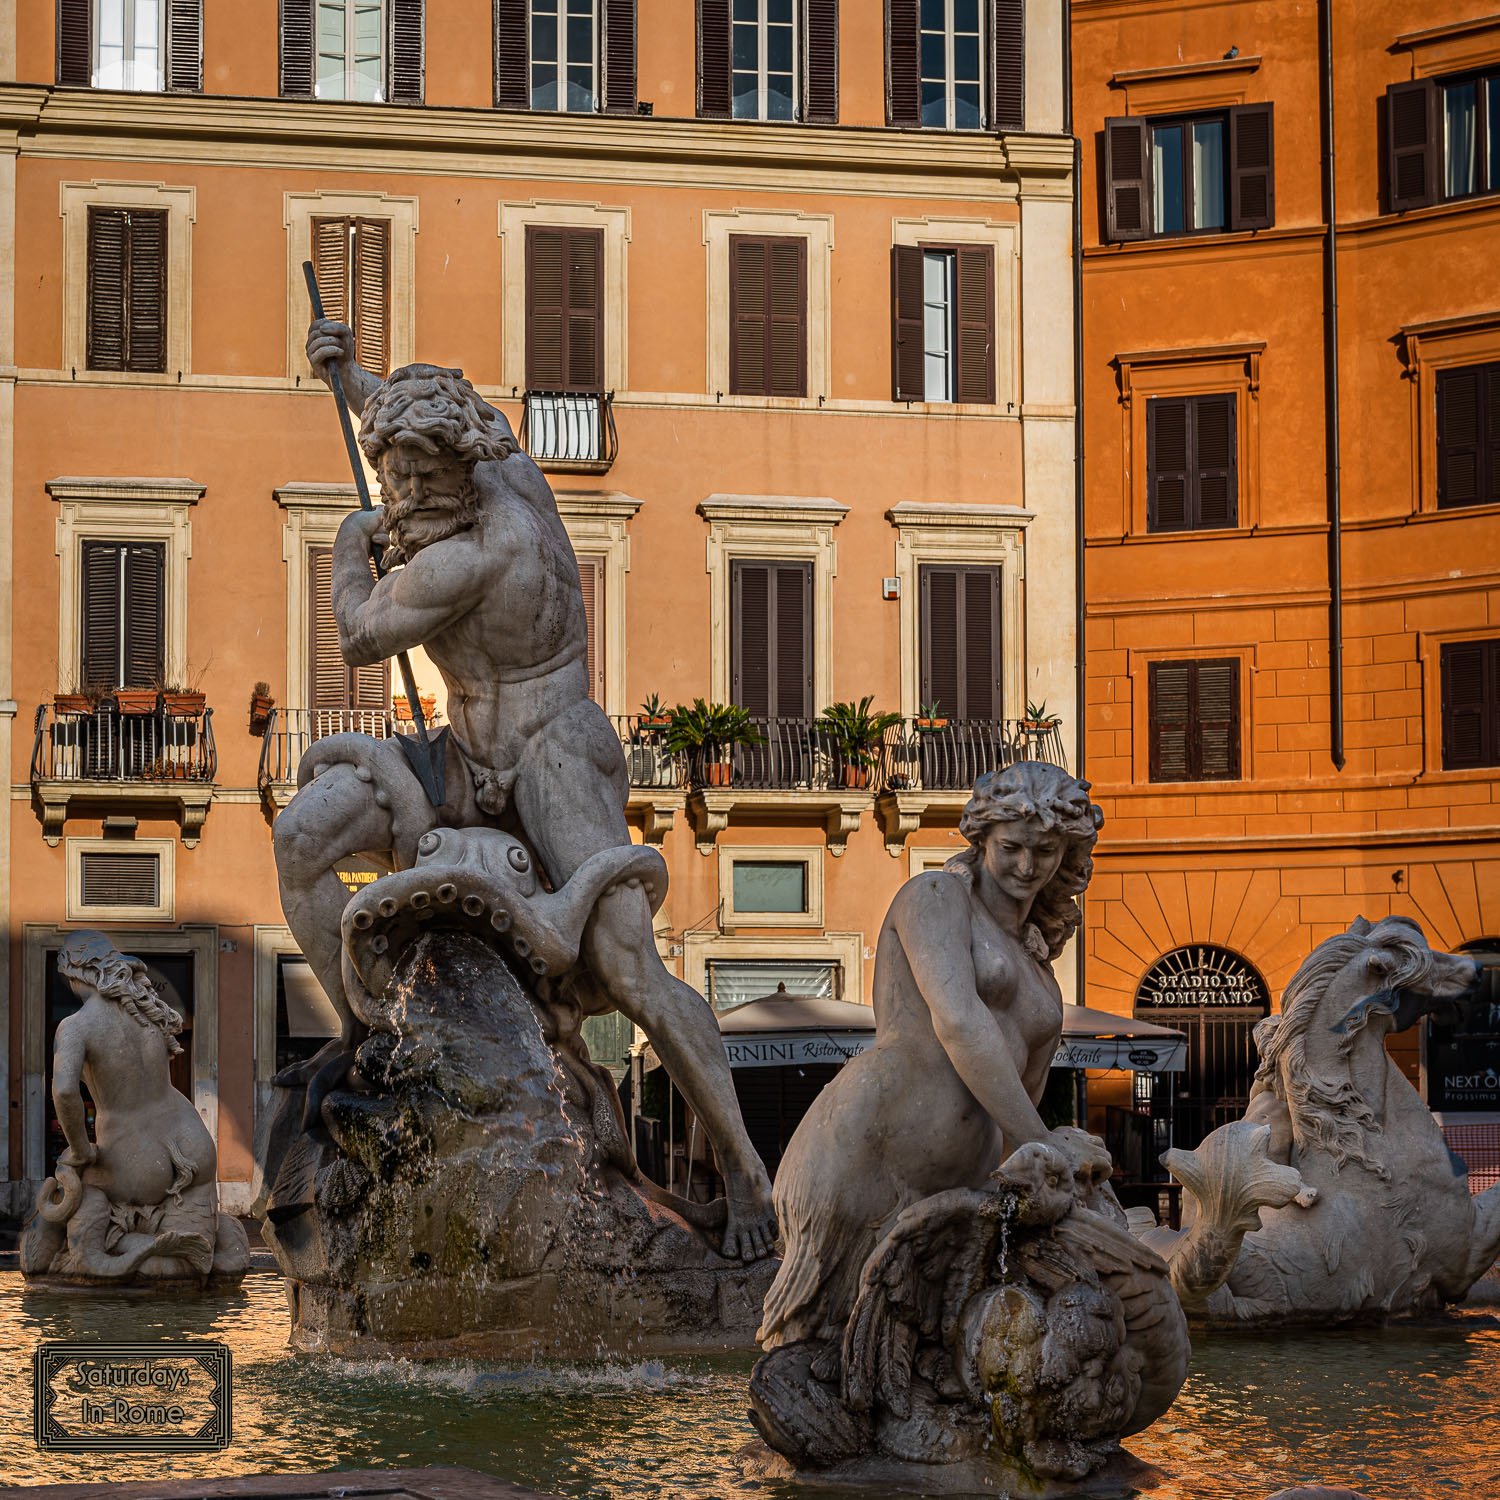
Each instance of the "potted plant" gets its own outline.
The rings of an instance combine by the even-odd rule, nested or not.
[[[639,720],[641,728],[665,728],[672,722],[672,710],[664,704],[656,693],[652,693],[641,706],[639,712]]]
[[[54,710],[55,714],[82,715],[93,715],[110,696],[108,690],[96,685],[87,685],[80,691],[59,691],[54,694]]]
[[[271,713],[276,701],[270,694],[269,684],[264,681],[257,681],[252,688],[249,711],[250,731],[253,735],[263,735],[268,727]]]
[[[941,714],[939,702],[935,699],[932,703],[920,705],[915,723],[916,729],[921,732],[932,732],[946,728],[949,720]]]
[[[726,786],[732,783],[733,767],[728,752],[739,746],[750,747],[766,743],[747,710],[737,705],[709,704],[700,696],[690,707],[679,704],[672,711],[666,731],[666,748],[669,754],[687,756],[691,762],[701,762],[705,779],[710,786]]]
[[[114,696],[119,712],[123,715],[133,715],[140,716],[153,714],[156,710],[161,691],[154,686],[149,688],[135,688],[119,687],[114,690]]]
[[[393,696],[393,707],[396,720],[400,722],[412,722],[413,717],[408,698],[403,693]],[[430,724],[433,720],[436,710],[437,699],[435,694],[419,693],[418,697],[425,724]]]
[[[174,684],[165,684],[160,691],[164,710],[169,717],[196,717],[202,713],[206,705],[206,695],[201,691]]]
[[[825,708],[819,721],[829,732],[842,763],[845,785],[851,788],[862,788],[867,786],[887,730],[901,721],[898,713],[871,713],[873,695],[867,695],[858,702],[837,702]]]
[[[1045,699],[1040,703],[1028,702],[1026,708],[1026,718],[1023,724],[1023,731],[1032,734],[1041,734],[1058,727],[1061,721],[1059,717],[1048,714]]]

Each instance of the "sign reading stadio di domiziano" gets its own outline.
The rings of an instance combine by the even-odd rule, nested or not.
[[[1208,944],[1192,944],[1169,951],[1155,962],[1139,984],[1135,1001],[1136,1009],[1252,1008],[1263,1014],[1269,1012],[1270,996],[1264,979],[1246,959],[1231,950]]]

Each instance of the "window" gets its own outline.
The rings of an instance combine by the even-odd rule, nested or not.
[[[1438,475],[1437,480],[1437,504],[1440,509],[1500,502],[1500,361],[1437,370],[1436,381]]]
[[[805,912],[807,903],[807,867],[804,861],[739,860],[734,862],[732,899],[736,912],[770,914],[785,913],[800,914]]]
[[[1266,228],[1274,224],[1273,105],[1261,102],[1209,113],[1156,118],[1118,117],[1105,121],[1106,216],[1109,239],[1118,241]]]
[[[952,720],[991,720],[1002,717],[1000,614],[1000,571],[999,567],[921,565],[918,570],[919,604],[920,704],[937,704],[942,715]]]
[[[593,112],[599,103],[596,76],[597,49],[595,0],[530,0],[530,106],[536,110],[576,112]]]
[[[1442,768],[1452,770],[1500,766],[1500,639],[1443,643],[1440,648],[1440,665],[1442,737]]]
[[[546,111],[636,113],[636,5],[635,0],[493,0],[495,104],[500,108]]]
[[[277,955],[276,972],[275,1062],[277,1071],[305,1061],[317,1053],[329,1039],[340,1035],[340,1023],[337,1010],[319,984],[310,965],[299,954]]]
[[[1148,693],[1150,780],[1154,782],[1233,780],[1240,776],[1240,752],[1239,662],[1238,658],[1149,662]]]
[[[81,627],[80,680],[85,685],[106,688],[149,688],[161,684],[165,676],[165,544],[86,540],[81,543]]]
[[[807,395],[807,241],[799,237],[773,237],[733,234],[729,236],[730,280],[730,330],[729,385],[731,394],[798,397]]]
[[[202,86],[202,0],[57,0],[57,80],[60,85],[131,91],[200,91]]]
[[[425,48],[425,0],[280,0],[280,91],[283,96],[364,102],[422,103],[424,88]]]
[[[1235,399],[1233,392],[1190,397],[1150,398],[1147,404],[1148,487],[1147,530],[1161,532],[1233,527],[1237,519]]]
[[[604,573],[606,560],[601,557],[577,556],[585,615],[586,629],[586,669],[589,698],[601,706],[605,705],[604,654],[599,636],[604,615]]]
[[[173,920],[175,915],[175,840],[170,838],[67,838],[66,843],[66,909],[68,921],[106,921]]]
[[[809,123],[837,123],[838,114],[838,0],[698,0],[698,112],[699,117],[762,121],[802,120]]]
[[[810,845],[722,845],[718,847],[718,888],[721,899],[720,924],[724,930],[822,927],[824,916],[823,848]]]
[[[732,0],[732,114],[735,119],[768,120],[792,120],[796,96],[795,0]]]
[[[890,125],[941,129],[1024,129],[1024,0],[887,0],[887,120]]]
[[[1397,212],[1438,202],[1500,191],[1500,69],[1440,79],[1424,78],[1389,86],[1386,93],[1387,198],[1390,211]]]
[[[893,400],[992,403],[995,397],[994,247],[989,245],[925,246],[893,246]]]
[[[332,602],[333,550],[328,547],[309,547],[307,553],[308,705],[315,710],[335,711],[358,710],[385,712],[390,706],[389,663],[383,662],[352,668],[343,659]]]
[[[360,217],[314,218],[311,222],[311,244],[315,275],[327,317],[350,325],[354,332],[357,360],[372,373],[383,376],[390,372],[390,335],[391,221]]]
[[[529,391],[598,392],[602,387],[604,363],[603,290],[604,235],[602,230],[527,225],[525,241],[526,330],[525,379]]]
[[[807,720],[813,716],[813,665],[812,564],[804,562],[734,560],[731,565],[731,700],[759,717]]]
[[[776,996],[779,989],[785,988],[785,998],[842,998],[843,972],[840,963],[832,961],[803,961],[791,962],[715,959],[707,960],[707,997],[715,1010],[721,1011],[753,1000]]]
[[[87,263],[88,286],[87,367],[92,370],[163,373],[166,369],[167,321],[167,212],[160,210],[89,207]]]

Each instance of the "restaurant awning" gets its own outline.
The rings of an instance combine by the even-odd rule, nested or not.
[[[1050,1065],[1055,1068],[1090,1069],[1119,1069],[1152,1073],[1185,1071],[1187,1038],[1184,1034],[1165,1027],[1089,1007],[1065,1004],[1062,1041]]]

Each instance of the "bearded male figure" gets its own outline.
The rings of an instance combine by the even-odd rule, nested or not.
[[[313,745],[299,772],[301,790],[275,823],[275,846],[285,918],[343,1021],[342,1050],[355,1041],[355,1025],[342,984],[340,918],[347,896],[334,868],[353,854],[379,854],[406,869],[423,834],[434,828],[501,827],[521,834],[534,850],[554,889],[563,886],[592,854],[630,843],[624,812],[627,782],[623,751],[608,719],[587,694],[585,614],[576,560],[549,485],[517,443],[504,415],[483,402],[459,371],[411,364],[382,382],[354,362],[352,332],[343,324],[320,319],[309,329],[307,355],[322,380],[336,364],[351,406],[363,419],[359,442],[378,473],[384,506],[346,517],[333,548],[333,604],[343,655],[352,666],[372,664],[421,645],[446,680],[451,731],[433,739],[444,773],[443,806],[430,806],[398,737],[350,749],[351,735]],[[716,1022],[701,996],[668,973],[655,950],[648,895],[636,884],[606,894],[585,934],[583,957],[605,1003],[642,1026],[715,1145],[728,1193],[723,1253],[748,1260],[769,1255],[776,1239],[768,1178],[744,1130]],[[386,564],[402,563],[377,583],[371,569],[372,547],[383,543]]]

